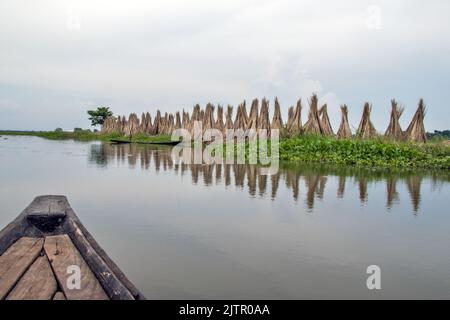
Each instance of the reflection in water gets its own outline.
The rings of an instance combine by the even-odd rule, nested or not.
[[[392,208],[395,201],[398,201],[399,197],[399,195],[397,191],[397,181],[396,177],[388,177],[386,181],[387,205],[386,205],[388,209]]]
[[[157,172],[162,171],[172,170],[184,176],[190,172],[192,184],[198,184],[200,179],[205,186],[224,184],[229,187],[232,183],[232,177],[235,186],[244,189],[245,185],[250,195],[264,197],[269,192],[272,200],[276,199],[280,178],[291,191],[294,201],[299,201],[301,180],[303,180],[306,190],[304,190],[306,205],[309,210],[314,209],[315,201],[323,199],[329,175],[338,177],[337,198],[345,198],[347,179],[352,181],[358,185],[360,204],[366,204],[369,198],[368,189],[368,184],[374,182],[386,182],[387,209],[391,209],[399,198],[397,187],[398,183],[405,183],[410,196],[414,212],[418,212],[420,208],[422,179],[425,174],[409,171],[398,172],[376,171],[349,167],[339,168],[326,166],[308,165],[294,166],[281,164],[281,168],[277,174],[270,176],[261,175],[259,166],[254,165],[238,164],[234,165],[224,164],[216,164],[212,165],[175,163],[171,156],[171,148],[145,145],[117,144],[119,145],[105,143],[91,145],[89,162],[101,167],[105,167],[116,162],[126,164],[131,168],[135,168],[139,164],[143,170],[148,170],[153,167]],[[427,173],[431,180],[433,188],[437,188],[440,183],[450,181],[449,173],[440,172],[436,173]]]
[[[421,188],[422,178],[418,176],[407,177],[407,186],[409,194],[410,194],[413,206],[415,212],[417,212],[420,206],[420,198],[421,200],[420,192]]]
[[[367,181],[365,177],[360,177],[358,180],[360,200],[362,204],[366,203],[368,199],[368,193],[367,191],[368,185]]]

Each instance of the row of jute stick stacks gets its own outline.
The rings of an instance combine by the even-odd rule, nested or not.
[[[124,115],[117,118],[113,116],[105,120],[102,129],[103,133],[119,132],[127,136],[132,136],[142,133],[153,135],[170,135],[174,129],[184,128],[193,133],[195,121],[201,121],[203,130],[217,129],[224,133],[229,129],[255,130],[266,129],[269,135],[271,129],[279,129],[283,136],[295,136],[300,134],[313,135],[336,136],[342,139],[350,138],[354,136],[350,127],[348,117],[348,108],[345,104],[341,106],[341,120],[340,127],[335,135],[327,111],[327,103],[319,109],[317,95],[312,95],[308,102],[309,106],[308,121],[302,125],[302,101],[298,100],[296,106],[291,106],[288,111],[288,119],[285,124],[282,119],[280,105],[277,98],[275,98],[275,106],[272,120],[269,119],[269,102],[266,98],[262,99],[260,108],[258,98],[252,101],[249,114],[247,111],[245,101],[239,105],[233,122],[233,106],[228,106],[225,114],[222,106],[218,105],[215,119],[214,111],[215,107],[209,102],[203,110],[197,103],[194,107],[191,115],[184,111],[173,114],[166,112],[163,117],[158,109],[154,121],[148,112],[142,114],[141,119],[133,112],[127,119]],[[404,110],[395,100],[391,100],[391,106],[390,123],[384,135],[394,140],[405,141],[426,142],[426,132],[424,127],[425,107],[423,99],[420,99],[416,113],[407,129],[403,131],[400,125],[399,120]],[[357,138],[370,139],[379,136],[370,118],[372,107],[369,103],[365,103],[361,120],[355,135]]]

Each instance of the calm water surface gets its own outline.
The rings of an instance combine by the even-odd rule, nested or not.
[[[241,165],[235,166],[174,165],[168,148],[45,140],[34,137],[0,137],[0,229],[15,218],[38,194],[65,194],[84,224],[113,259],[144,294],[151,299],[301,299],[324,298],[333,299],[450,298],[450,176],[448,172],[393,173],[308,166],[283,166],[276,176],[259,176],[257,167]],[[382,290],[374,292],[366,289],[366,267],[373,264],[380,265],[382,273]]]

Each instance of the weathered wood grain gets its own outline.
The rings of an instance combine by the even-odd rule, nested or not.
[[[9,300],[51,300],[57,289],[57,283],[47,257],[45,256],[38,257],[28,270],[18,282],[6,299]]]
[[[56,292],[53,298],[53,300],[66,300],[66,299],[63,293],[59,291],[60,292]]]
[[[27,207],[26,211],[27,215],[27,219],[35,226],[40,230],[44,232],[51,232],[55,230],[61,223],[64,219],[66,215],[66,209],[68,206],[67,201],[65,197],[53,196],[45,196],[43,197],[38,197]]]
[[[0,299],[4,299],[9,292],[25,272],[38,256],[43,246],[43,238],[35,238],[23,237],[18,240],[10,247],[6,251],[0,258]]]
[[[60,235],[56,236],[49,236],[45,238],[44,249],[49,259],[59,284],[67,299],[68,300],[103,300],[108,299],[108,297],[93,273],[70,239],[68,235]],[[68,272],[68,266],[77,266],[80,268],[81,276],[81,284],[80,289],[69,289],[67,281],[72,274]]]
[[[12,222],[0,231],[0,256],[16,242],[22,237],[37,238],[67,234],[73,244],[100,284],[109,299],[121,299],[125,300],[140,299],[145,299],[141,292],[133,285],[114,262],[110,259],[106,253],[83,225],[71,207],[65,196],[51,195],[37,196],[30,205]],[[26,265],[25,263],[23,273],[17,268],[18,274],[11,288],[7,289],[6,295],[8,294],[33,261]],[[2,264],[0,271],[6,272],[7,266]],[[59,278],[55,279],[59,282]]]
[[[110,299],[115,300],[134,300],[136,299],[118,278],[117,274],[121,274],[111,268],[104,260],[108,255],[99,256],[103,252],[96,248],[93,248],[87,237],[88,235],[82,230],[82,226],[77,224],[70,216],[64,223],[64,228],[70,236],[73,242],[88,264],[95,275],[102,285]]]

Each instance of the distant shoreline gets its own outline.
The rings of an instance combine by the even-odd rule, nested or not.
[[[407,142],[395,142],[381,137],[369,140],[349,139],[337,139],[333,137],[311,136],[300,136],[291,138],[281,138],[280,143],[280,160],[292,163],[316,163],[373,168],[436,169],[450,169],[450,145],[444,140],[431,141],[426,144],[422,144]],[[141,134],[128,138],[119,133],[104,134],[87,130],[79,130],[71,132],[65,131],[24,131],[6,130],[0,132],[0,136],[34,136],[54,140],[101,141],[112,142],[112,140],[130,143],[165,143],[171,140],[169,135],[152,136]]]

